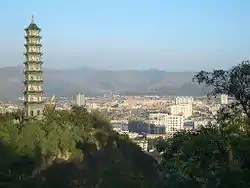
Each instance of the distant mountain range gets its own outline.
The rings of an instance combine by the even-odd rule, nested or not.
[[[50,96],[54,94],[58,96],[72,96],[79,92],[83,92],[87,95],[100,95],[106,93],[116,93],[130,95],[142,95],[146,94],[151,95],[187,95],[198,96],[203,95],[206,91],[206,87],[192,83],[192,78],[195,74],[195,72],[167,72],[154,69],[137,71],[139,70],[123,70],[119,71],[99,70],[86,67],[83,67],[78,69],[62,70],[44,69],[44,73],[45,89],[46,95]],[[22,95],[23,85],[23,67],[19,66],[13,67],[0,68],[0,99],[13,99]]]

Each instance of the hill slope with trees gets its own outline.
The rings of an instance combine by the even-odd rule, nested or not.
[[[49,111],[42,120],[30,119],[27,121],[22,118],[21,113],[4,115],[0,116],[0,136],[1,140],[0,171],[0,187],[47,187],[111,187],[153,187],[160,182],[155,162],[153,158],[141,151],[139,147],[131,142],[127,137],[121,136],[110,130],[109,123],[94,113],[89,113],[83,108],[75,108],[71,111]]]

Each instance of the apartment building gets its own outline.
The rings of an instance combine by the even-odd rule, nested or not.
[[[164,113],[151,113],[153,114],[149,114],[149,122],[150,124],[154,124],[160,126],[165,127],[165,134],[169,135],[170,137],[174,135],[173,134],[180,130],[184,129],[183,128],[184,119],[183,116],[179,115],[171,115]]]
[[[184,119],[188,118],[188,117],[192,116],[193,111],[192,106],[192,104],[179,104],[177,105],[173,105],[170,107],[170,111],[172,115],[182,115]]]
[[[181,104],[192,104],[194,100],[193,97],[183,96],[178,96],[177,98],[176,96],[175,103],[176,105]]]

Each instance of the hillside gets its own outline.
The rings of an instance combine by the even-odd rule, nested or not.
[[[148,155],[144,152],[125,135],[120,135],[112,131],[109,122],[96,113],[90,113],[84,108],[73,107],[71,111],[58,111],[50,110],[45,112],[43,120],[41,121],[31,118],[24,121],[20,112],[13,114],[0,114],[0,187],[7,188],[38,188],[53,188],[57,187],[64,188],[74,188],[78,187],[91,188],[125,188],[130,187],[161,188],[162,183],[161,178],[158,173],[158,166],[157,162],[152,156]]]
[[[63,70],[44,69],[45,88],[47,95],[55,94],[61,96],[65,96],[74,95],[78,92],[85,92],[86,95],[97,95],[110,92],[125,94],[148,94],[171,95],[203,95],[205,91],[203,87],[191,83],[192,78],[195,73],[193,72],[167,72],[154,69],[141,71],[133,70],[112,71],[108,70],[98,70],[84,67],[79,69]],[[22,72],[24,67],[19,66],[15,67],[0,68],[0,98],[9,99],[15,98],[21,95],[21,91],[23,88],[22,82],[23,78]]]

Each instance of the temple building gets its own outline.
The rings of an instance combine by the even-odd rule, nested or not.
[[[41,48],[42,46],[40,41],[42,37],[40,35],[41,30],[35,23],[34,18],[32,15],[32,20],[30,24],[25,30],[26,34],[25,38],[26,40],[26,44],[24,45],[26,49],[26,52],[24,53],[25,59],[24,66],[25,64],[24,77],[24,84],[25,88],[24,93],[24,108],[25,116],[27,117],[36,116],[40,116],[43,114],[44,110],[44,102],[43,81],[42,72],[43,74],[42,67],[41,67],[43,62],[42,61],[41,56],[42,58]]]

